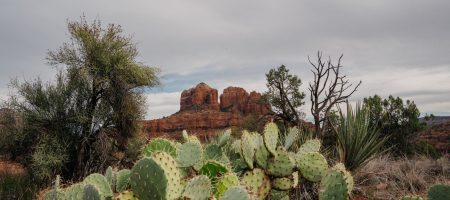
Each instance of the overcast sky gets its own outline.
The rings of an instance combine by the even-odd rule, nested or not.
[[[0,0],[0,99],[5,99],[10,92],[8,86],[10,78],[32,79],[38,76],[45,80],[52,80],[56,71],[45,62],[47,51],[56,49],[68,40],[67,20],[78,20],[83,13],[88,20],[101,19],[104,24],[113,23],[122,25],[126,33],[133,36],[140,52],[139,61],[161,69],[162,86],[148,92],[148,118],[157,118],[170,115],[179,109],[179,97],[182,90],[195,86],[198,82],[204,82],[221,91],[228,86],[239,86],[248,90],[265,91],[265,74],[270,69],[284,64],[305,82],[300,89],[307,93],[307,83],[313,78],[307,59],[308,55],[314,56],[318,50],[335,60],[342,52],[344,71],[353,83],[362,80],[362,85],[353,97],[353,102],[375,94],[386,97],[390,94],[415,101],[422,113],[450,114],[450,0],[422,0],[322,1],[318,0],[268,1],[195,0],[164,1],[137,0],[129,1],[107,0],[98,1],[86,0],[80,1],[42,0],[36,1]],[[303,110],[308,113],[308,104]]]

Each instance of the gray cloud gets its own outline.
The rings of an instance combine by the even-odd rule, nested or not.
[[[0,2],[0,87],[0,97],[7,94],[6,86],[11,77],[32,78],[39,75],[45,80],[50,80],[56,71],[44,63],[47,49],[55,49],[68,39],[66,20],[77,20],[83,13],[90,19],[99,18],[105,23],[120,23],[126,32],[133,35],[141,52],[139,60],[162,69],[164,86],[150,91],[149,99],[157,102],[190,87],[201,81],[206,82],[220,91],[228,85],[242,86],[248,90],[265,91],[265,72],[284,63],[304,81],[303,90],[307,91],[307,82],[312,79],[307,60],[308,55],[314,56],[318,49],[335,59],[343,52],[345,71],[354,83],[361,79],[364,83],[354,97],[355,101],[374,94],[387,95],[392,94],[415,100],[423,112],[450,112],[450,106],[447,102],[450,97],[450,58],[447,54],[450,48],[449,1],[439,0],[423,1],[419,0],[335,1],[190,1],[173,0],[165,1],[112,1],[108,0],[94,1],[83,0],[70,2],[50,0],[34,1],[18,1],[8,0]],[[164,105],[150,103],[149,116],[156,117],[166,115],[179,105],[177,100],[165,101]]]

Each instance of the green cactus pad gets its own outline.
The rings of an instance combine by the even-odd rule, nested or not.
[[[168,193],[167,196],[168,199],[176,199],[181,195],[183,188],[181,184],[181,177],[179,169],[178,170],[176,162],[168,153],[164,152],[157,152],[153,153],[152,157],[156,163],[157,163],[162,167],[164,171],[168,181],[167,188]]]
[[[151,156],[152,154],[153,153],[157,151],[163,151],[169,154],[173,157],[175,158],[177,155],[176,147],[174,143],[166,139],[160,138],[154,138],[156,139],[152,139],[144,148],[143,152],[144,156]]]
[[[117,200],[139,200],[134,194],[132,191],[125,191],[121,192],[118,196],[113,199]]]
[[[409,196],[405,196],[400,199],[401,200],[423,200],[423,198],[419,196],[415,195],[407,195]]]
[[[228,188],[228,189],[220,199],[221,200],[249,200],[253,199],[248,193],[246,189],[240,186],[235,186]]]
[[[83,184],[88,185],[90,184],[95,186],[99,193],[101,198],[106,198],[111,197],[113,196],[113,192],[108,181],[107,181],[106,177],[100,174],[96,173],[95,173],[88,176],[84,179]]]
[[[301,157],[307,153],[312,152],[319,152],[321,147],[321,141],[317,139],[310,139],[312,140],[308,140],[302,145],[301,145],[296,155],[296,159],[300,159]]]
[[[252,134],[244,130],[243,132],[241,144],[242,150],[242,156],[245,161],[250,169],[253,169],[254,166],[253,166],[255,151],[256,147],[255,147]]]
[[[137,162],[133,167],[131,171],[130,182],[132,190],[139,199],[169,199],[169,200],[178,198],[177,195],[180,191],[171,191],[170,188],[174,188],[173,186],[169,186],[173,180],[177,180],[176,176],[165,171],[165,167],[154,160],[153,158],[145,157]],[[176,166],[175,162],[172,158],[171,164]],[[170,195],[173,198],[169,198]]]
[[[206,200],[210,197],[212,192],[212,188],[211,183],[208,177],[203,175],[201,175],[193,178],[188,182],[184,191],[183,196],[184,199],[197,200]]]
[[[255,153],[255,160],[257,165],[262,168],[265,169],[267,168],[267,161],[269,158],[270,154],[267,150],[266,145],[265,147],[263,136],[259,134],[255,134],[255,144],[257,145]]]
[[[189,141],[181,145],[177,150],[177,158],[178,166],[181,167],[189,167],[194,165],[198,162],[202,160],[202,156],[203,152],[202,151],[202,147],[200,143],[193,142]]]
[[[129,169],[125,169],[118,171],[116,175],[116,190],[117,192],[121,192],[127,189],[129,185],[131,172]]]
[[[231,138],[231,129],[228,129],[226,130],[219,136],[218,141],[218,145],[221,147],[225,146],[230,140]]]
[[[292,180],[289,178],[276,178],[272,180],[272,184],[273,188],[280,190],[289,190],[293,185],[293,180]]]
[[[226,166],[219,162],[212,160],[208,160],[210,161],[206,161],[205,163],[198,172],[200,174],[208,176],[214,185],[216,182],[218,177],[219,177],[223,175],[230,171],[229,170]]]
[[[299,182],[299,172],[297,171],[295,171],[292,175],[293,184],[292,187],[295,188],[298,186]]]
[[[233,142],[231,145],[231,146],[230,150],[234,153],[241,155],[242,153],[242,144],[241,146],[242,140],[240,139],[238,139],[234,141]]]
[[[353,177],[350,172],[346,170],[345,165],[342,163],[337,163],[332,169],[340,171],[344,173],[344,178],[345,178],[348,191],[349,195],[350,195],[353,189],[354,185],[354,181]]]
[[[272,122],[271,122],[267,124],[266,125],[264,131],[263,138],[264,136],[264,142],[267,149],[274,157],[277,154],[276,149],[279,137],[279,132],[278,128],[276,124]]]
[[[289,191],[282,191],[273,189],[273,191],[272,189],[269,195],[271,200],[289,200]]]
[[[313,182],[317,182],[321,180],[323,176],[327,173],[328,165],[327,161],[323,155],[317,152],[309,152],[304,155],[299,159],[297,164],[300,171],[303,176],[308,180]]]
[[[216,184],[216,197],[218,198],[222,197],[228,188],[239,185],[239,179],[237,175],[233,173],[228,173],[221,177]]]
[[[64,194],[64,199],[71,200],[83,200],[83,195],[84,185],[81,183],[75,183],[77,184],[72,184],[72,185],[65,189]]]
[[[336,170],[329,170],[327,174],[322,178],[320,186],[319,195],[319,199],[322,200],[335,200],[340,199],[344,200],[348,199],[348,192],[343,172]]]
[[[183,130],[182,133],[182,143],[184,143],[188,141],[189,140],[189,136],[186,130]]]
[[[283,177],[288,176],[292,174],[295,166],[295,161],[289,156],[288,152],[287,152],[281,148],[278,148],[276,155],[276,156],[269,159],[268,164],[267,170],[269,174],[277,177]]]
[[[96,186],[95,186],[91,184],[87,184],[84,188],[83,193],[83,200],[101,200],[105,198],[103,197],[102,197],[99,191]]]
[[[431,200],[449,200],[450,198],[450,185],[436,184],[438,185],[434,185],[431,187],[430,188],[428,192],[428,199]]]
[[[284,140],[285,140],[284,143],[284,148],[287,150],[291,147],[293,143],[297,140],[299,135],[299,131],[297,127],[292,127],[291,129],[290,127],[288,134]]]
[[[113,191],[115,187],[115,173],[114,173],[112,168],[110,165],[105,172],[105,175],[104,175],[109,183],[111,188],[112,188]]]
[[[245,172],[241,179],[241,184],[245,186],[246,186],[247,190],[248,190],[258,198],[256,199],[258,199],[262,200],[266,198],[269,193],[271,188],[270,184],[270,180],[268,176],[266,175],[265,175],[264,171],[258,168],[255,168],[251,171],[249,171]]]
[[[60,191],[56,190],[57,191],[53,190],[51,190],[46,193],[45,194],[43,199],[46,200],[60,200],[64,199],[65,195],[65,194]]]

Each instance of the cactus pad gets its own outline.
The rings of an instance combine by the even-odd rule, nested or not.
[[[114,190],[115,186],[115,173],[114,173],[112,168],[110,165],[105,172],[105,175],[104,175],[109,183],[112,190]]]
[[[261,135],[257,134],[255,134],[255,144],[257,145],[255,153],[255,160],[257,165],[262,168],[265,169],[267,168],[267,161],[269,158],[270,154],[267,150],[266,146],[265,146],[263,137]]]
[[[298,186],[299,182],[299,173],[300,172],[296,171],[292,174],[293,185],[291,186],[294,188]]]
[[[176,156],[176,147],[174,143],[166,139],[160,138],[154,138],[156,139],[152,139],[144,148],[143,152],[145,156],[151,156],[152,154],[153,153],[157,151],[163,151],[169,154],[173,157],[175,158]]]
[[[113,193],[109,183],[106,178],[102,175],[97,173],[95,173],[88,176],[84,179],[83,184],[88,185],[90,184],[91,185],[95,186],[98,191],[101,198],[105,198],[112,197],[113,195]]]
[[[118,171],[116,175],[116,186],[115,190],[118,192],[121,192],[127,189],[128,185],[129,187],[130,177],[131,171],[128,169],[124,169],[119,171]]]
[[[350,195],[352,191],[354,186],[354,182],[353,177],[350,172],[346,170],[345,165],[342,163],[337,163],[332,169],[340,171],[344,173],[344,178],[346,181],[346,183],[349,195]]]
[[[105,198],[101,196],[99,190],[95,186],[91,184],[87,184],[84,188],[83,193],[83,200],[100,200]]]
[[[200,143],[190,141],[181,145],[177,150],[177,158],[178,166],[181,167],[189,167],[194,165],[202,159],[202,147]]]
[[[244,130],[243,132],[242,139],[241,143],[242,142],[241,146],[242,150],[242,156],[250,169],[253,169],[254,166],[253,166],[255,151],[256,149],[255,144],[253,140],[254,138],[252,134],[247,131]]]
[[[216,185],[216,197],[219,198],[225,193],[228,188],[239,185],[239,179],[237,175],[233,173],[228,173],[230,174],[226,174],[219,179]]]
[[[309,152],[302,156],[298,161],[298,167],[302,175],[308,180],[313,182],[317,182],[321,180],[323,176],[327,173],[328,165],[327,161],[323,155],[317,152]]]
[[[307,153],[312,152],[319,152],[321,147],[321,141],[317,139],[310,139],[312,140],[308,140],[302,145],[301,145],[297,153],[296,158],[297,159],[301,159],[299,158]]]
[[[220,199],[221,200],[249,200],[253,199],[248,193],[246,189],[240,186],[229,187],[228,189]]]
[[[288,152],[287,152],[281,148],[278,148],[277,151],[276,156],[269,159],[268,164],[267,171],[272,175],[278,177],[283,177],[291,175],[295,166],[295,161],[289,156]]]
[[[269,195],[271,200],[289,200],[289,191],[286,191],[274,190],[275,189],[271,190],[270,195]]]
[[[289,129],[289,132],[287,136],[285,137],[284,142],[284,148],[287,150],[291,147],[294,142],[298,139],[299,131],[297,127],[293,127]]]
[[[168,182],[167,189],[168,193],[167,198],[170,199],[174,199],[178,198],[181,194],[183,189],[183,187],[181,184],[181,178],[179,169],[177,167],[176,162],[168,153],[164,152],[155,152],[152,156],[155,162],[159,164],[163,169],[167,178]]]
[[[64,194],[64,199],[71,200],[83,200],[83,195],[84,185],[81,183],[78,183],[74,184],[65,189]]]
[[[133,167],[131,171],[130,180],[131,187],[136,196],[140,199],[174,199],[178,198],[180,191],[171,191],[170,188],[174,188],[176,187],[170,186],[171,182],[177,179],[175,175],[170,175],[165,171],[165,167],[161,165],[152,158],[146,157],[137,162]],[[175,161],[173,159],[171,160],[172,164],[171,165],[175,165]],[[179,177],[178,178],[178,184],[180,184]],[[169,198],[170,195],[173,198]],[[175,169],[177,167],[172,167]]]
[[[226,130],[219,136],[218,141],[218,145],[221,147],[225,146],[230,140],[231,138],[231,129],[228,129]]]
[[[193,178],[188,182],[184,191],[183,196],[184,199],[197,200],[206,200],[210,197],[212,192],[211,189],[211,183],[208,177],[203,175],[201,175]]]
[[[320,186],[319,195],[319,199],[322,200],[332,200],[341,199],[345,200],[348,199],[348,192],[343,172],[336,170],[329,170],[327,174],[322,178]]]
[[[283,177],[285,178],[276,178],[272,180],[272,184],[273,188],[280,190],[289,190],[293,185],[293,180],[292,180],[289,178]]]
[[[450,185],[446,185],[439,184],[431,186],[428,192],[428,199],[431,200],[446,200],[450,199]]]
[[[265,175],[264,171],[258,168],[256,168],[251,171],[246,171],[242,177],[241,182],[242,185],[246,186],[247,190],[249,191],[256,196],[257,196],[257,199],[261,199],[262,200],[266,198],[266,197],[269,193],[271,188],[270,185],[270,181],[269,176]]]
[[[222,175],[227,173],[229,170],[226,166],[219,162],[212,160],[208,160],[210,161],[206,161],[199,171],[199,175],[200,174],[208,176],[213,183],[213,185],[216,181],[217,177],[222,176]]]
[[[276,156],[277,152],[276,151],[277,144],[279,137],[279,132],[278,128],[276,124],[272,122],[269,123],[265,125],[263,137],[264,137],[264,142],[267,149],[272,155]]]

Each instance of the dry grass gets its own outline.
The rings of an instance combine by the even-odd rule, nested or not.
[[[398,198],[405,195],[416,194],[425,197],[429,187],[437,183],[450,183],[450,161],[448,155],[436,160],[424,156],[420,156],[413,158],[405,158],[395,159],[389,155],[382,155],[372,160],[368,164],[355,174],[355,192],[363,195],[371,199],[400,199]]]

